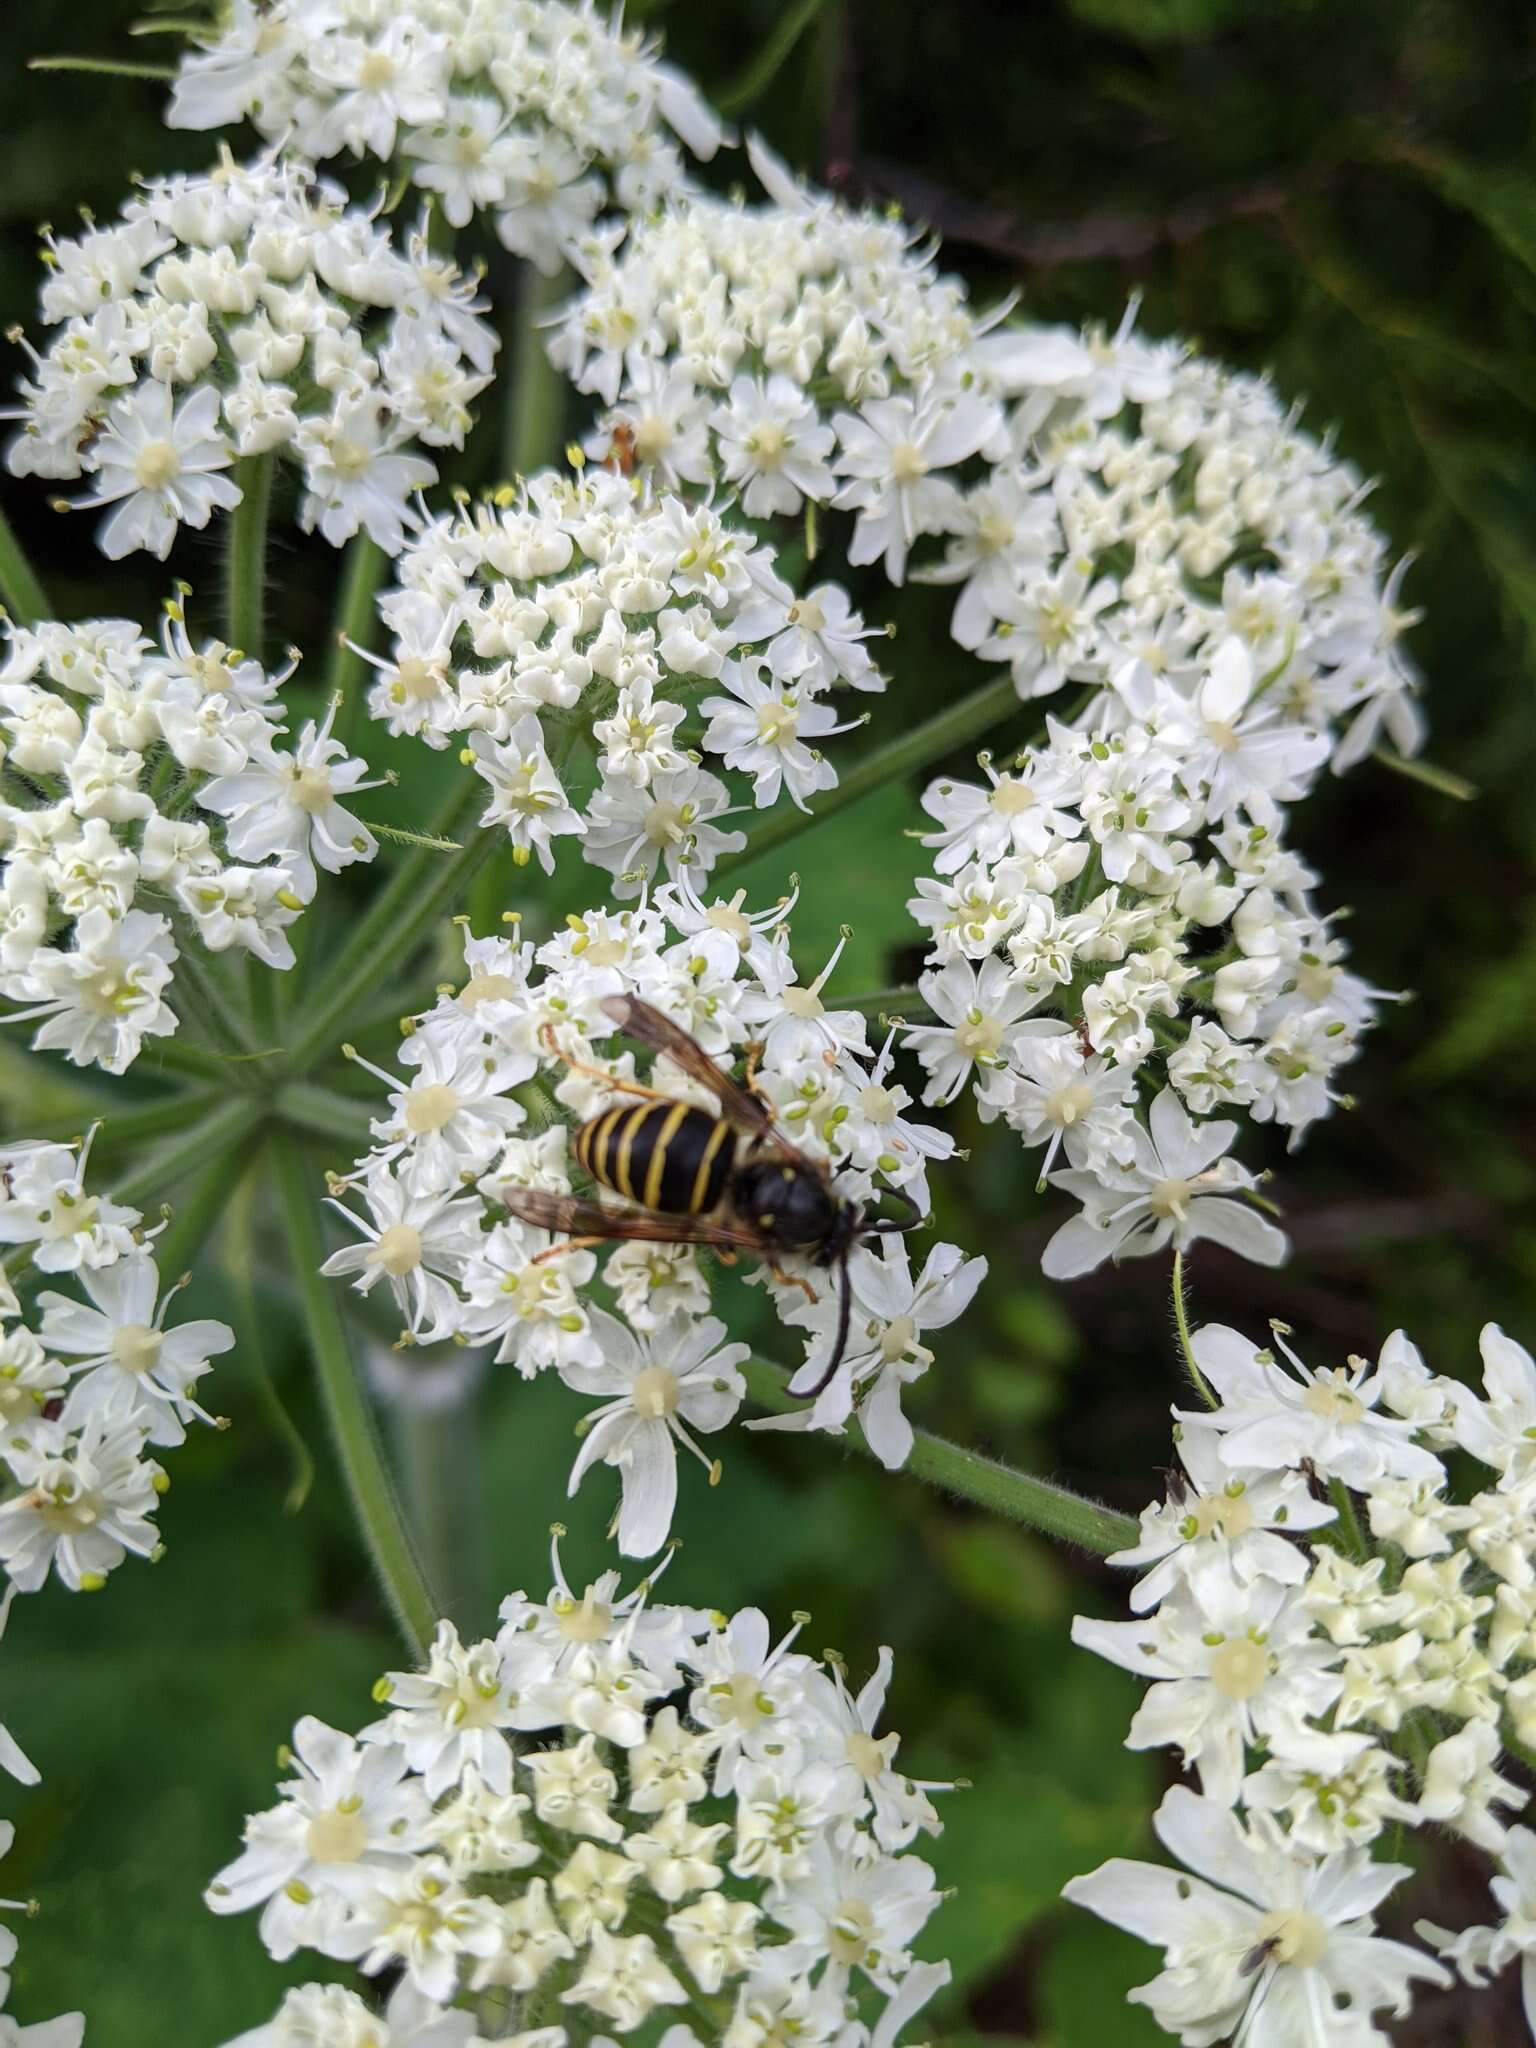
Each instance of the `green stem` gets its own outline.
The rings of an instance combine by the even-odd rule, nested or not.
[[[4,513],[0,509],[0,596],[13,621],[28,628],[51,614],[48,600]]]
[[[226,591],[226,630],[230,645],[258,661],[262,660],[267,528],[276,457],[270,453],[242,458],[235,466],[234,479],[244,495],[231,513],[227,526]]]
[[[188,1091],[157,1098],[148,1102],[132,1102],[120,1108],[109,1105],[56,1114],[27,1124],[28,1136],[67,1142],[98,1121],[102,1128],[96,1144],[97,1151],[133,1144],[195,1122],[215,1105],[217,1098],[202,1092]]]
[[[484,1504],[482,1480],[483,1420],[475,1393],[440,1409],[395,1408],[392,1415],[391,1442],[410,1524],[422,1553],[429,1581],[439,1590],[444,1612],[465,1630],[478,1629],[486,1598],[480,1570],[485,1551],[482,1524]]]
[[[258,1082],[251,1068],[246,1063],[175,1037],[150,1040],[143,1056],[146,1072],[161,1069],[195,1078],[217,1081],[223,1086],[257,1086]]]
[[[321,1053],[333,1049],[334,1034],[356,1000],[391,979],[399,979],[414,946],[462,891],[479,868],[503,842],[501,832],[473,827],[461,853],[446,857],[434,850],[418,849],[401,861],[389,884],[374,901],[338,960],[328,963],[324,992],[301,1016],[291,1058],[291,1072],[302,1076]],[[457,793],[447,837],[461,814],[473,809],[484,793],[480,779],[472,777],[470,787]]]
[[[958,703],[902,736],[867,754],[809,813],[784,805],[750,836],[743,851],[723,856],[714,871],[717,877],[778,849],[888,782],[902,779],[977,738],[1021,707],[1011,676],[1007,675],[967,695]]]
[[[1336,1477],[1329,1480],[1329,1493],[1337,1512],[1339,1529],[1344,1538],[1350,1555],[1357,1560],[1365,1560],[1372,1553],[1360,1524],[1350,1491],[1342,1481]]]
[[[373,670],[356,646],[368,647],[376,624],[376,599],[389,565],[389,558],[366,533],[360,531],[348,546],[345,573],[337,608],[335,639],[327,696],[342,699],[334,731],[351,755],[361,752],[361,737],[366,728],[366,687]]]
[[[715,103],[721,113],[733,117],[751,107],[769,87],[825,4],[827,0],[797,0],[781,9],[773,27],[761,46],[739,73],[715,94]]]
[[[230,1151],[247,1140],[263,1121],[264,1107],[253,1098],[229,1102],[170,1144],[150,1154],[136,1170],[118,1183],[111,1191],[115,1199],[135,1206],[163,1198],[168,1187],[199,1171],[214,1152]]]
[[[402,1516],[371,1408],[351,1356],[334,1284],[318,1272],[324,1252],[317,1224],[315,1192],[303,1151],[293,1135],[278,1129],[269,1139],[298,1288],[327,1415],[354,1512],[386,1600],[413,1656],[423,1659],[440,1610],[426,1580]]]
[[[27,70],[38,72],[75,72],[106,76],[143,79],[169,83],[174,81],[177,73],[173,67],[141,62],[93,57],[66,55],[34,58],[27,63]]]
[[[183,932],[176,969],[176,985],[173,991],[195,1014],[206,1035],[213,1041],[216,1049],[237,1053],[257,1050],[244,1019],[237,1013],[222,989],[199,957],[196,937]]]
[[[565,410],[565,382],[549,361],[539,320],[568,297],[573,281],[564,266],[552,277],[546,277],[529,263],[523,264],[511,322],[503,340],[503,350],[513,358],[507,376],[501,438],[501,461],[507,477],[532,475],[560,459]]]
[[[186,1269],[217,1226],[252,1155],[251,1132],[243,1129],[237,1138],[214,1154],[184,1197],[173,1205],[171,1219],[152,1246],[163,1277],[174,1278]]]
[[[1206,1404],[1213,1409],[1219,1405],[1194,1356],[1184,1280],[1184,1255],[1181,1249],[1174,1252],[1172,1275],[1172,1301],[1175,1325],[1187,1373]]]
[[[264,1146],[249,1162],[224,1237],[224,1262],[232,1277],[239,1323],[238,1361],[248,1370],[260,1402],[289,1453],[291,1478],[284,1504],[285,1513],[296,1514],[303,1506],[313,1486],[315,1463],[305,1438],[284,1403],[272,1378],[262,1336],[263,1320],[259,1312],[255,1268],[255,1221],[256,1199],[267,1160]]]
[[[306,1082],[291,1082],[282,1087],[275,1098],[273,1106],[278,1117],[312,1134],[367,1150],[372,1144],[370,1111],[365,1103],[350,1099],[322,1086]]]
[[[854,996],[829,998],[829,1007],[858,1012],[869,1017],[898,1016],[910,1020],[914,1015],[929,1015],[927,1005],[915,987],[906,986]]]
[[[1006,1518],[1023,1523],[1065,1542],[1105,1555],[1135,1544],[1139,1528],[1133,1520],[1085,1497],[920,1430],[904,1472]],[[764,1361],[751,1359],[744,1368],[750,1394],[759,1405],[778,1413],[794,1412],[806,1405],[788,1394],[782,1370]],[[849,1439],[857,1449],[870,1453],[856,1421],[850,1424]]]
[[[1384,767],[1437,793],[1462,802],[1475,801],[1480,793],[1477,786],[1468,780],[1431,762],[1401,755],[1385,746],[1373,749],[1371,758]]]

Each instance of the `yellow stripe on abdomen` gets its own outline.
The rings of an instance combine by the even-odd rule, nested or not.
[[[656,1209],[660,1206],[660,1199],[667,1158],[667,1147],[680,1126],[688,1118],[690,1106],[687,1102],[678,1102],[668,1110],[659,1130],[655,1133],[645,1178],[643,1195],[639,1198],[647,1208]]]
[[[716,1123],[704,1149],[690,1192],[687,1214],[698,1215],[707,1206],[705,1198],[709,1183],[711,1167],[722,1145],[730,1133],[730,1126],[723,1118]]]
[[[637,1199],[630,1178],[630,1162],[634,1141],[652,1111],[652,1105],[646,1102],[629,1112],[619,1132],[612,1182],[618,1191],[632,1201]]]

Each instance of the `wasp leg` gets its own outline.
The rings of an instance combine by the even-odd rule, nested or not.
[[[774,1262],[767,1261],[768,1271],[773,1279],[783,1285],[799,1287],[805,1295],[808,1302],[813,1306],[818,1304],[820,1297],[803,1276],[788,1274]]]
[[[675,1102],[677,1098],[576,1058],[568,1053],[558,1044],[551,1026],[547,1024],[540,1029],[540,1040],[551,1056],[557,1058],[574,1072],[596,1079],[612,1091],[651,1100]]]
[[[715,1256],[722,1265],[733,1267],[738,1261],[738,1255],[735,1250],[724,1248],[715,1248]]]
[[[612,1242],[610,1238],[595,1234],[568,1238],[550,1246],[535,1254],[530,1264],[544,1263],[577,1250]]]

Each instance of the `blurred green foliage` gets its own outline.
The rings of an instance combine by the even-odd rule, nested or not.
[[[1416,995],[1388,1013],[1352,1083],[1360,1102],[1276,1167],[1297,1253],[1267,1286],[1217,1254],[1194,1263],[1196,1313],[1248,1325],[1283,1314],[1316,1358],[1366,1350],[1404,1323],[1442,1369],[1467,1371],[1484,1318],[1536,1335],[1536,924],[1531,686],[1536,658],[1536,25],[1527,10],[1460,0],[950,0],[950,5],[653,0],[631,9],[721,98],[757,94],[745,112],[796,165],[933,224],[983,293],[1020,288],[1033,317],[1115,321],[1129,289],[1144,293],[1143,324],[1273,375],[1379,484],[1375,512],[1413,567],[1435,757],[1481,788],[1464,808],[1370,766],[1319,793],[1297,824],[1372,980]],[[123,1570],[102,1598],[24,1601],[0,1664],[0,1709],[44,1767],[42,1790],[8,1803],[22,1818],[5,1888],[45,1903],[24,1937],[13,2005],[27,2019],[83,2004],[94,2048],[217,2043],[270,2013],[281,1979],[247,1925],[207,1917],[198,1891],[235,1844],[241,1813],[269,1800],[275,1748],[301,1710],[359,1725],[372,1677],[396,1655],[331,1464],[281,1263],[255,1218],[263,1358],[244,1345],[217,1377],[231,1430],[175,1455],[162,1565]],[[721,1488],[685,1483],[673,1598],[814,1612],[813,1636],[865,1667],[882,1641],[898,1651],[893,1713],[910,1769],[976,1784],[951,1798],[935,1862],[962,1897],[934,1925],[958,1980],[938,2023],[948,2039],[1083,2048],[1161,2039],[1122,1992],[1153,1968],[1147,1951],[1055,1903],[1062,1879],[1110,1854],[1143,1852],[1162,1765],[1120,1748],[1135,1685],[1065,1646],[1069,1614],[1117,1601],[1112,1575],[878,1474],[824,1442],[733,1437]],[[1160,1263],[1050,1289],[1035,1270],[1050,1223],[1011,1141],[967,1127],[971,1155],[937,1189],[942,1232],[991,1256],[993,1277],[917,1398],[924,1422],[1133,1509],[1154,1491],[1177,1381]],[[127,174],[207,161],[209,140],[161,130],[154,84],[23,71],[27,55],[63,49],[160,58],[173,45],[126,38],[143,0],[9,0],[0,102],[0,311],[6,324],[32,314],[37,223],[115,207]],[[438,1560],[471,1623],[515,1584],[542,1589],[547,1524],[567,1518],[573,1574],[603,1559],[601,1486],[564,1509],[567,1433],[582,1405],[558,1387],[491,1382],[468,1421],[406,1415],[395,1428],[407,1464],[483,1505],[488,1555]],[[818,883],[794,922],[803,965],[820,966],[845,920],[856,932],[833,987],[850,993],[909,980],[916,958],[902,907],[914,806],[889,790],[743,877],[773,887],[795,867]],[[4,494],[63,615],[154,610],[164,583],[144,559],[107,572],[82,525],[50,514],[42,491]],[[976,680],[929,595],[864,587],[861,601],[899,629],[877,731],[920,716]],[[1510,2039],[1520,2023],[1511,1986],[1426,2001],[1398,2039],[1470,2048]],[[1424,1909],[1453,1926],[1483,1911],[1477,1861],[1437,1851],[1392,1921],[1400,1932]],[[305,573],[276,626],[284,638],[324,649],[331,578]],[[47,1074],[4,1056],[0,1103],[28,1131],[49,1111]],[[294,1472],[274,1393],[319,1465],[302,1512],[284,1513]],[[428,816],[443,767],[416,754],[393,815]],[[526,885],[495,869],[473,901],[482,930]],[[219,542],[189,535],[176,570],[211,586]],[[231,1313],[212,1251],[201,1260],[195,1309]],[[762,54],[792,15],[805,24],[768,84]],[[735,1286],[732,1313],[767,1343],[757,1295]],[[564,907],[555,893],[525,898],[530,929]],[[482,435],[462,473],[495,473]]]

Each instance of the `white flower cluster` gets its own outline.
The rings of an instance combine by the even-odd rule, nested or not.
[[[1224,1109],[1289,1129],[1291,1145],[1339,1099],[1335,1080],[1384,997],[1346,968],[1347,947],[1310,899],[1317,877],[1284,842],[1284,809],[1327,744],[1321,735],[1267,725],[1247,647],[1231,636],[1217,650],[1204,704],[1150,723],[1066,726],[1048,718],[1048,738],[1000,771],[983,755],[984,782],[938,780],[924,794],[936,871],[908,906],[933,939],[919,991],[934,1020],[906,1034],[931,1076],[924,1100],[943,1103],[973,1083],[983,1120],[1003,1117],[1028,1146],[1046,1146],[1041,1173],[1084,1205],[1049,1243],[1043,1265],[1052,1278],[1071,1279],[1102,1262],[1211,1238],[1268,1265],[1284,1257],[1285,1237],[1250,1205],[1255,1176],[1226,1155],[1239,1130]],[[1049,1171],[1063,1149],[1068,1167]]]
[[[235,0],[197,54],[184,58],[166,119],[171,127],[207,129],[250,119],[268,140],[316,161],[346,153],[397,161],[459,229],[481,212],[491,215],[503,245],[552,274],[606,204],[645,214],[687,182],[669,127],[699,158],[711,158],[723,139],[722,126],[688,80],[658,59],[642,37],[590,4],[566,5],[557,0]]]
[[[677,2008],[671,2048],[795,2039],[804,2048],[887,2048],[950,1972],[913,1959],[911,1946],[940,1900],[929,1864],[906,1852],[919,1833],[940,1831],[926,1787],[897,1770],[898,1735],[876,1733],[892,1669],[889,1650],[856,1697],[842,1674],[773,1639],[760,1611],[714,1614],[649,1602],[649,1584],[621,1598],[612,1572],[577,1596],[565,1585],[557,1550],[549,1599],[509,1596],[495,1638],[468,1645],[443,1621],[424,1670],[387,1676],[374,1691],[387,1713],[354,1740],[310,1718],[299,1722],[279,1805],[246,1821],[244,1852],[209,1887],[205,1902],[219,1914],[261,1909],[261,1938],[279,1961],[303,1947],[374,1973],[402,1972],[381,2032],[364,1999],[342,1986],[310,1984],[289,1993],[274,2021],[240,2037],[238,2048],[352,2048],[364,2039],[398,2048],[463,2048],[479,2039],[471,2012],[449,2010],[464,1993],[516,1996],[527,2042],[545,2048],[634,2029]]]
[[[163,1294],[140,1211],[86,1191],[89,1138],[78,1148],[46,1141],[11,1142],[0,1154],[0,1246],[19,1250],[11,1270],[74,1277],[86,1300],[44,1289],[26,1318],[11,1280],[0,1266],[0,1567],[5,1579],[0,1630],[15,1595],[35,1593],[54,1577],[70,1591],[97,1591],[128,1553],[152,1557],[160,1542],[152,1519],[169,1480],[146,1448],[180,1446],[189,1420],[211,1422],[192,1392],[214,1356],[233,1347],[234,1333],[220,1322],[196,1321],[166,1329],[165,1315],[184,1279]],[[13,1740],[0,1728],[0,1767],[29,1784],[39,1775]]]
[[[391,1092],[372,1150],[335,1189],[361,1197],[362,1213],[337,1202],[360,1241],[331,1256],[324,1271],[353,1277],[361,1293],[387,1282],[412,1339],[488,1345],[526,1377],[552,1369],[572,1388],[600,1398],[571,1478],[572,1490],[595,1461],[618,1467],[624,1489],[618,1541],[627,1555],[650,1556],[666,1541],[674,1509],[678,1444],[708,1462],[694,1435],[721,1430],[740,1407],[745,1346],[725,1343],[698,1252],[687,1243],[624,1242],[606,1252],[600,1281],[618,1316],[593,1303],[598,1257],[506,1213],[504,1197],[517,1188],[569,1193],[572,1168],[563,1113],[581,1122],[625,1101],[636,1063],[602,1006],[606,998],[636,995],[677,1023],[723,1066],[755,1043],[758,1088],[791,1142],[835,1170],[838,1195],[872,1210],[886,1189],[927,1210],[927,1163],[953,1152],[950,1136],[911,1117],[909,1094],[890,1077],[892,1045],[872,1051],[862,1014],[825,1007],[819,993],[833,962],[808,986],[798,981],[783,922],[791,902],[749,918],[740,898],[704,903],[686,877],[637,907],[587,911],[547,943],[466,937],[467,982],[417,1021],[400,1049],[404,1072],[375,1071]],[[913,1436],[901,1410],[901,1391],[933,1362],[923,1336],[960,1315],[985,1274],[985,1261],[938,1245],[915,1280],[900,1242],[888,1237],[880,1254],[856,1242],[849,1261],[854,1319],[838,1372],[793,1425],[841,1430],[855,1406],[872,1448],[891,1467],[905,1462]],[[816,1385],[830,1356],[839,1307],[837,1276],[803,1257],[786,1256],[771,1292],[781,1318],[808,1333],[799,1385]],[[646,1078],[669,1097],[711,1105],[696,1082],[658,1057]]]
[[[424,223],[399,251],[374,211],[348,207],[344,193],[291,156],[150,181],[124,206],[119,220],[71,239],[48,237],[41,318],[61,330],[21,386],[23,427],[6,452],[13,474],[93,479],[93,492],[74,507],[113,506],[99,532],[99,546],[112,559],[142,547],[165,559],[180,525],[206,527],[214,511],[241,503],[243,488],[229,472],[236,459],[284,451],[303,472],[299,524],[337,546],[361,529],[392,555],[419,521],[410,496],[438,476],[420,447],[459,448],[471,423],[470,402],[488,385],[498,337],[482,318],[473,282],[430,249]]]
[[[178,1020],[167,1000],[175,964],[192,938],[215,954],[240,947],[273,969],[293,966],[287,929],[314,896],[319,868],[333,872],[376,853],[375,839],[340,801],[367,787],[365,766],[331,736],[330,721],[307,725],[289,748],[279,692],[297,664],[277,673],[215,640],[193,642],[180,598],[168,603],[158,649],[128,620],[8,628],[9,650],[0,675],[0,994],[17,1005],[13,1020],[40,1022],[33,1044],[118,1074],[134,1060],[145,1038],[174,1033]]]
[[[85,2018],[78,2012],[59,2016],[49,2021],[24,2025],[0,2010],[0,2038],[8,2048],[80,2048],[84,2038]],[[9,1997],[12,1965],[18,1951],[17,1937],[6,1927],[0,1924],[0,2008],[5,2005]],[[0,1820],[0,1860],[10,1853],[15,1834],[14,1824],[7,1820]],[[34,1909],[31,1901],[0,1899],[0,1911],[29,1912]]]
[[[1238,2036],[1252,2048],[1386,2041],[1371,2015],[1407,2012],[1413,1980],[1449,1984],[1446,1968],[1408,1946],[1375,1938],[1371,1914],[1408,1871],[1370,1851],[1403,1825],[1449,1829],[1495,1859],[1502,1924],[1453,1936],[1427,1922],[1418,1930],[1472,1981],[1523,1956],[1527,2014],[1536,2035],[1536,1833],[1508,1822],[1530,1793],[1498,1769],[1505,1745],[1536,1742],[1536,1362],[1494,1324],[1481,1333],[1484,1393],[1431,1371],[1401,1331],[1388,1338],[1378,1361],[1312,1370],[1293,1355],[1276,1325],[1278,1355],[1219,1325],[1196,1332],[1191,1354],[1214,1405],[1177,1415],[1180,1466],[1166,1501],[1143,1512],[1140,1543],[1112,1560],[1143,1573],[1131,1595],[1133,1622],[1076,1621],[1073,1639],[1151,1682],[1127,1740],[1135,1749],[1174,1745],[1202,1788],[1170,1792],[1156,1821],[1162,1841],[1198,1878],[1118,1860],[1068,1885],[1066,1895],[1167,1950],[1165,1974],[1130,1995],[1188,2045]],[[1459,1451],[1485,1467],[1480,1491],[1454,1499],[1444,1456]]]
[[[863,644],[869,635],[838,586],[826,583],[800,598],[777,572],[773,552],[712,508],[667,493],[653,499],[621,474],[591,468],[574,477],[547,471],[523,486],[433,521],[400,558],[398,586],[379,601],[395,642],[368,703],[393,734],[415,734],[437,749],[467,733],[463,757],[493,792],[481,824],[508,832],[516,859],[553,868],[552,839],[576,834],[588,861],[612,873],[618,898],[638,895],[661,861],[674,881],[686,866],[704,872],[746,840],[718,823],[731,806],[726,784],[700,766],[700,748],[751,780],[754,803],[765,807],[785,792],[798,807],[838,779],[819,744],[844,728],[824,698],[835,685],[877,691],[884,685]],[[598,754],[599,784],[582,811],[571,801],[549,748],[562,764],[575,738],[589,736]]]
[[[952,632],[961,645],[1009,666],[1021,698],[1042,697],[1076,681],[1105,691],[1104,714],[1122,726],[1181,719],[1268,733],[1271,748],[1305,738],[1305,772],[1330,755],[1336,773],[1357,762],[1386,733],[1405,755],[1422,743],[1415,670],[1398,642],[1417,617],[1397,604],[1406,561],[1387,574],[1387,542],[1360,510],[1369,486],[1327,444],[1306,433],[1266,380],[1204,360],[1181,342],[1147,342],[1133,333],[1134,302],[1112,340],[1096,330],[1032,329],[1012,335],[1009,362],[1018,396],[1008,423],[1009,454],[976,482],[925,505],[893,459],[879,482],[888,500],[906,500],[914,529],[951,535],[943,562],[922,571],[925,580],[958,585]],[[1245,693],[1212,681],[1222,644],[1234,637],[1246,652],[1253,680]],[[1319,733],[1329,744],[1310,758]]]
[[[1001,315],[976,316],[961,282],[938,274],[931,249],[897,219],[853,210],[796,180],[756,143],[750,155],[771,202],[758,208],[697,196],[635,226],[620,252],[600,237],[576,252],[586,287],[569,305],[549,344],[553,362],[608,407],[590,447],[599,454],[615,443],[642,472],[672,489],[720,482],[736,490],[748,516],[794,515],[806,500],[858,510],[850,560],[881,560],[897,582],[915,536],[945,528],[944,509],[959,500],[956,482],[942,474],[981,452],[999,458],[1009,447],[1002,393],[1013,388],[1017,331],[986,332]]]

